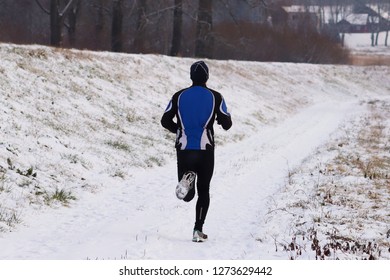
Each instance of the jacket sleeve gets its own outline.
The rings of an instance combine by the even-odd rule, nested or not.
[[[230,113],[228,112],[226,103],[224,99],[221,94],[217,93],[219,97],[218,99],[219,99],[217,104],[218,106],[216,109],[216,119],[218,124],[222,126],[222,128],[226,130],[230,129],[232,125],[232,121]]]
[[[173,120],[176,114],[176,112],[177,104],[175,103],[173,98],[172,98],[167,107],[161,119],[161,125],[168,130],[173,133],[176,133],[178,129],[178,125]]]

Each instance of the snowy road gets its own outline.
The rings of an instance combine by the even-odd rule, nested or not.
[[[195,202],[185,203],[176,199],[174,193],[174,188],[176,181],[176,170],[175,163],[149,170],[142,170],[121,185],[116,185],[94,194],[87,193],[69,208],[62,208],[49,211],[35,218],[33,213],[26,215],[26,225],[0,239],[0,259],[196,259],[270,259],[275,258],[272,244],[264,244],[255,239],[264,224],[264,215],[267,211],[266,204],[283,185],[287,179],[288,170],[297,165],[317,147],[325,142],[330,134],[353,113],[356,114],[363,109],[356,103],[325,102],[317,104],[304,110],[281,123],[267,127],[251,137],[236,143],[217,148],[215,172],[211,187],[211,203],[204,230],[209,236],[209,241],[201,244],[191,242]]]

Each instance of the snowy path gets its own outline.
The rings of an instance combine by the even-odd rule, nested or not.
[[[176,167],[174,162],[164,167],[139,172],[130,180],[119,186],[113,186],[96,194],[85,194],[86,198],[81,198],[70,208],[57,209],[35,217],[31,213],[26,220],[27,226],[0,239],[0,259],[118,259],[122,258],[139,259],[273,259],[273,247],[255,240],[257,235],[263,225],[263,217],[267,210],[266,203],[279,188],[283,187],[289,167],[293,168],[325,141],[352,112],[356,113],[357,104],[329,102],[315,105],[292,117],[288,120],[275,126],[269,127],[241,142],[227,145],[216,149],[216,166],[211,188],[211,205],[204,229],[211,238],[208,242],[201,244],[191,242],[195,202],[185,203],[176,199],[174,193],[174,188],[176,181]]]

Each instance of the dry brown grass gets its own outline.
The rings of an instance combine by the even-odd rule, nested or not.
[[[305,258],[309,256],[316,259],[389,259],[390,245],[389,211],[390,183],[389,129],[390,103],[386,101],[374,100],[366,103],[368,110],[367,114],[359,118],[355,119],[326,145],[319,149],[318,157],[326,158],[325,162],[318,163],[317,157],[309,160],[297,170],[302,171],[289,174],[288,184],[282,198],[278,200],[277,209],[282,209],[279,215],[272,218],[279,219],[280,224],[285,224],[289,226],[288,230],[284,230],[287,234],[278,233],[278,239],[274,242],[288,253],[290,259]]]
[[[376,65],[385,66],[390,66],[390,56],[388,55],[384,55],[364,54],[351,54],[350,58],[351,62],[352,65],[363,66],[372,66]]]

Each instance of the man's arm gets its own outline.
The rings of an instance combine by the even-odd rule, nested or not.
[[[176,133],[178,129],[178,125],[173,120],[175,116],[175,105],[172,98],[172,100],[169,103],[162,117],[161,121],[161,125],[168,130],[173,133]]]
[[[227,109],[226,103],[225,102],[221,94],[218,94],[220,98],[220,101],[216,104],[220,104],[219,105],[216,111],[216,119],[218,124],[222,126],[223,129],[227,130],[231,128],[232,124],[231,116]]]

